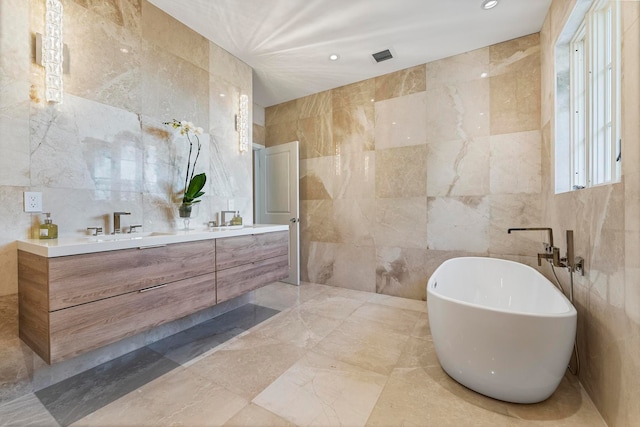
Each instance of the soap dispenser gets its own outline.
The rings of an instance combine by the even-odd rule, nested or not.
[[[40,225],[39,236],[40,239],[56,239],[58,236],[58,226],[55,224],[53,224],[49,213],[45,213],[46,217],[44,223]]]
[[[231,221],[231,225],[237,226],[242,225],[242,218],[239,214],[239,210],[238,212],[237,210],[234,216]]]

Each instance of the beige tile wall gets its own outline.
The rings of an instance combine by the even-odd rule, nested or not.
[[[302,244],[302,279],[315,282],[419,299],[425,299],[425,286],[429,275],[442,261],[454,256],[479,254],[512,257],[530,263],[541,246],[539,235],[507,235],[506,229],[511,226],[537,225],[541,218],[540,47],[538,34],[526,37],[295,100],[266,109],[266,145],[271,146],[295,140],[300,140]]]
[[[582,365],[580,379],[606,421],[611,426],[636,426],[640,418],[640,407],[636,404],[640,393],[640,237],[640,124],[640,1],[620,1],[622,16],[622,183],[554,195],[553,179],[555,107],[554,93],[555,77],[553,67],[555,42],[576,2],[572,0],[554,0],[541,32],[542,64],[542,154],[544,221],[563,233],[567,229],[573,229],[576,237],[576,253],[585,258],[587,274],[577,279],[575,289],[579,323],[578,334]],[[561,275],[562,283],[568,283],[569,277],[564,271]],[[560,246],[564,247],[564,235],[560,234]]]
[[[68,45],[71,59],[70,73],[64,76],[64,102],[60,105],[47,105],[43,98],[44,70],[32,61],[34,32],[44,33],[44,0],[1,0],[0,8],[0,320],[0,403],[64,378],[203,320],[212,313],[199,314],[64,363],[49,367],[19,340],[17,328],[17,239],[29,238],[32,227],[39,225],[40,216],[22,213],[22,192],[28,190],[42,192],[45,211],[50,211],[61,235],[84,235],[88,226],[100,225],[111,231],[111,212],[126,210],[133,214],[123,218],[123,225],[143,224],[147,231],[173,229],[180,226],[172,201],[183,184],[186,165],[186,141],[173,135],[162,122],[175,118],[190,120],[205,130],[198,170],[207,173],[208,183],[200,214],[194,222],[204,224],[232,198],[248,223],[252,222],[252,171],[251,153],[239,154],[234,121],[240,93],[252,94],[252,70],[247,65],[162,12],[145,0],[62,0],[64,11],[64,42]]]
[[[39,216],[22,213],[22,191],[42,191],[44,209],[50,212],[62,235],[82,235],[88,226],[101,226],[110,231],[110,213],[119,210],[131,211],[132,215],[123,219],[126,223],[144,224],[146,230],[165,230],[180,227],[172,203],[183,186],[186,166],[187,142],[173,134],[163,121],[187,119],[206,129],[201,138],[203,148],[197,170],[207,173],[208,181],[198,219],[204,224],[215,212],[227,207],[227,201],[232,198],[248,223],[252,222],[251,153],[243,155],[238,152],[233,118],[237,111],[239,93],[252,93],[252,71],[250,67],[144,0],[100,1],[62,0],[64,11],[64,41],[70,52],[70,73],[64,75],[64,103],[50,106],[44,100],[44,69],[32,60],[34,32],[44,33],[45,2],[41,0],[3,0],[0,6],[0,161],[0,190],[3,202],[0,222],[0,296],[17,292],[16,239],[29,238],[31,226],[39,224]]]

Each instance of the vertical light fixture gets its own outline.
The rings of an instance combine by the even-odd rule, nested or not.
[[[239,100],[239,113],[237,122],[237,130],[239,133],[239,151],[244,152],[248,151],[249,141],[249,115],[248,96],[244,94],[241,94]]]
[[[46,23],[44,41],[42,48],[42,64],[45,69],[45,97],[47,102],[62,103],[63,99],[63,40],[62,36],[63,18],[63,7],[59,0],[46,0]]]

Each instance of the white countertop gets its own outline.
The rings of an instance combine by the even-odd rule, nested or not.
[[[56,257],[101,252],[125,249],[161,246],[177,243],[247,235],[289,230],[289,225],[279,225],[257,224],[244,226],[240,228],[230,227],[219,227],[208,230],[198,230],[178,231],[162,233],[141,233],[93,236],[69,237],[61,237],[57,239],[32,239],[18,240],[18,249],[26,252],[45,257]]]

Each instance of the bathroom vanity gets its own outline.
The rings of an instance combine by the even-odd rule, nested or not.
[[[231,230],[145,234],[58,239],[49,241],[23,240],[18,242],[19,296],[19,334],[21,339],[49,364],[62,361],[185,316],[287,277],[289,264],[288,226],[269,226],[257,225]]]

